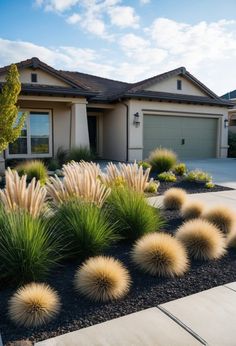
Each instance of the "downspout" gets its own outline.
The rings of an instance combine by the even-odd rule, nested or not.
[[[120,100],[118,101],[126,107],[126,162],[128,162],[129,158],[128,152],[129,146],[129,105],[124,102],[123,103],[121,99],[118,99]]]

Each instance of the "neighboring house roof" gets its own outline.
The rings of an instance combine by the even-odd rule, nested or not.
[[[236,99],[236,90],[232,90],[234,91],[231,91],[221,96],[222,99],[231,100],[232,99]]]
[[[183,67],[178,68],[155,76],[136,83],[127,83],[78,72],[66,71],[57,70],[39,60],[40,59],[34,57],[16,64],[19,70],[28,67],[35,69],[39,68],[51,74],[67,83],[70,87],[68,88],[64,87],[35,84],[26,84],[22,83],[22,92],[25,93],[36,94],[65,95],[76,96],[83,95],[95,102],[114,102],[124,98],[138,98],[164,100],[176,102],[183,102],[203,104],[208,104],[226,106],[232,106],[232,103],[219,97],[192,75]],[[207,96],[197,96],[144,90],[152,85],[173,77],[173,76],[183,76],[201,89]],[[8,70],[9,66],[0,68],[0,75]]]

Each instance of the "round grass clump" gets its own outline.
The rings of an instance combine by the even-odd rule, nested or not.
[[[93,301],[106,301],[119,299],[126,295],[129,289],[131,281],[128,271],[121,262],[111,257],[97,256],[89,259],[78,269],[75,275],[75,284],[76,290],[88,298]]]
[[[22,163],[15,167],[18,173],[20,176],[25,175],[27,175],[27,180],[30,181],[34,178],[39,181],[40,181],[41,185],[44,185],[46,183],[48,176],[47,172],[47,168],[44,163],[43,161],[37,160],[31,160]]]
[[[157,148],[151,152],[149,156],[148,161],[152,168],[152,170],[157,172],[158,173],[166,172],[170,170],[176,165],[177,161],[177,155],[171,150],[164,148]]]
[[[60,303],[58,295],[52,288],[45,284],[32,283],[18,289],[16,293],[12,297],[9,302],[9,316],[12,321],[16,324],[20,326],[31,327],[36,327],[44,324],[50,321],[59,311],[60,307]]]
[[[164,194],[163,204],[165,209],[175,210],[179,210],[185,202],[187,198],[187,194],[186,194],[185,190],[178,188],[170,188],[172,189],[168,189]]]
[[[176,276],[183,275],[188,268],[188,260],[186,252],[184,247],[179,241],[168,234],[162,233],[153,233],[144,236],[137,241],[132,251],[132,258],[135,264],[142,270],[152,275],[171,277]]]
[[[181,211],[181,215],[185,220],[196,219],[194,218],[199,218],[203,212],[204,208],[204,204],[200,201],[188,201],[182,206]]]
[[[236,248],[236,230],[234,230],[230,232],[227,237],[227,246],[229,246],[231,248]]]
[[[217,207],[212,207],[212,208],[203,213],[202,217],[215,225],[225,234],[229,234],[232,229],[234,226],[236,218],[234,213],[230,208],[223,206],[215,206]]]
[[[225,240],[221,232],[212,224],[207,221],[200,219],[195,219],[187,222],[182,225],[177,231],[176,235],[177,239],[181,241],[184,245],[188,251],[189,255],[194,259],[199,260],[213,260],[217,259],[221,257],[225,254]]]

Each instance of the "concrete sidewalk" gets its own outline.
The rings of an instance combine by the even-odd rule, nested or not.
[[[230,208],[236,212],[236,190],[226,190],[228,191],[212,192],[206,193],[192,194],[188,194],[188,199],[191,200],[199,200],[205,203],[207,207],[209,207],[217,205],[222,205],[226,206]],[[156,207],[162,207],[163,195],[161,196],[153,197],[149,197],[148,199],[148,203]]]
[[[60,336],[36,343],[36,346],[139,346],[198,346],[202,345],[219,346],[236,346],[236,340],[235,330],[236,320],[236,282],[217,287],[164,304],[158,306],[109,321]]]

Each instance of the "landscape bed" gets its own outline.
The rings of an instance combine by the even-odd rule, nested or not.
[[[4,345],[14,345],[14,342],[21,341],[20,345],[31,345],[31,343],[49,338],[86,327],[154,306],[217,286],[230,282],[236,281],[236,254],[235,250],[228,250],[227,254],[217,261],[191,261],[191,266],[189,271],[182,277],[178,277],[171,279],[153,277],[140,271],[133,266],[130,257],[131,244],[123,243],[114,246],[104,253],[121,260],[129,269],[132,279],[132,284],[131,289],[127,296],[121,300],[104,303],[95,303],[88,300],[75,292],[73,285],[74,275],[79,263],[69,262],[53,271],[46,282],[58,291],[61,298],[62,305],[59,317],[42,327],[36,328],[17,327],[6,317],[7,311],[7,304],[9,299],[15,291],[16,287],[1,288],[0,293],[0,309],[1,313],[0,328]],[[173,234],[178,226],[180,226],[183,221],[178,211],[162,211],[167,223],[164,230],[169,233]]]

